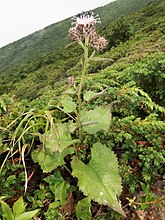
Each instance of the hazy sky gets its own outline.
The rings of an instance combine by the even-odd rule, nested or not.
[[[0,0],[0,47],[8,44],[30,34],[47,26],[51,24],[69,17],[74,15],[84,10],[88,10],[93,9],[97,7],[102,6],[115,0]]]

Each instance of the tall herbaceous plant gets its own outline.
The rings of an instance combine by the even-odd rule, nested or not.
[[[91,62],[99,59],[95,55],[95,53],[106,48],[107,42],[105,38],[98,35],[96,31],[96,24],[101,21],[97,14],[96,17],[90,10],[79,14],[73,18],[72,26],[69,30],[69,37],[82,48],[81,67],[80,79],[76,83],[74,77],[69,77],[68,82],[69,84],[66,90],[58,99],[55,105],[51,105],[51,109],[54,109],[54,113],[50,111],[45,112],[49,121],[49,125],[44,134],[40,134],[40,139],[43,144],[41,148],[33,151],[33,160],[39,163],[44,172],[50,172],[53,170],[57,170],[60,166],[67,170],[77,181],[77,187],[83,194],[85,198],[81,198],[77,205],[76,212],[77,218],[84,215],[82,209],[78,207],[83,206],[88,206],[88,215],[91,215],[90,207],[92,201],[108,206],[122,215],[125,216],[125,214],[118,199],[122,191],[121,180],[118,171],[118,164],[117,159],[113,151],[105,145],[98,141],[89,144],[89,146],[84,146],[84,142],[87,136],[92,135],[97,135],[100,131],[109,132],[111,121],[111,110],[112,104],[102,106],[90,105],[90,102],[96,99],[107,91],[108,87],[99,93],[90,90],[86,90],[84,85],[88,79],[88,68]],[[70,159],[69,164],[65,161],[69,154]],[[60,204],[64,207],[64,201]],[[56,118],[57,112],[60,117]]]

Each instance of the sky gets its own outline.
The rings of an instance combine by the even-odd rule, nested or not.
[[[0,0],[0,48],[19,39],[28,35],[45,27],[81,12],[87,10],[91,10],[109,3],[115,0]]]

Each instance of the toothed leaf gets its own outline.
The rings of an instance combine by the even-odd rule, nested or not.
[[[92,159],[90,161],[87,165],[82,162],[76,157],[75,156],[72,162],[73,177],[74,176],[78,178],[78,185],[81,191],[87,196],[91,199],[100,204],[107,205],[118,212],[124,216],[125,216],[125,214],[121,207],[120,203],[117,198],[121,193],[122,189],[121,183],[121,179],[118,172],[118,163],[115,155],[112,150],[106,147],[106,146],[99,143],[95,143],[97,144],[94,144],[91,151],[91,155]]]
[[[106,106],[102,107],[97,107],[93,110],[86,111],[82,111],[81,116],[81,123],[87,124],[89,124],[83,127],[84,131],[85,131],[90,134],[94,134],[99,131],[102,130],[108,131],[110,126],[111,120],[111,115],[110,108],[109,106]]]
[[[42,149],[38,149],[32,152],[32,157],[35,162],[38,162],[42,169],[44,173],[50,172],[55,169],[59,166],[61,166],[65,163],[64,161],[64,157],[69,154],[71,154],[75,151],[74,150],[73,148],[67,148],[65,149],[61,152],[53,152],[53,153],[48,150],[49,149],[44,148]]]
[[[76,140],[72,140],[71,135],[67,126],[67,124],[57,123],[59,124],[56,124],[49,130],[42,135],[40,135],[40,139],[44,144],[44,146],[52,152],[61,152],[66,148],[76,142]]]

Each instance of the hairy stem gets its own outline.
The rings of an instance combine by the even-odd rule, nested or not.
[[[77,117],[77,121],[78,131],[79,139],[82,140],[82,125],[80,120],[80,116],[82,107],[82,101],[81,97],[82,89],[85,78],[86,72],[88,65],[88,38],[86,38],[85,43],[85,45],[82,44],[82,42],[79,43],[83,49],[84,50],[83,59],[83,63],[82,61],[83,66],[82,67],[82,71],[81,80],[79,85],[77,94],[78,102]]]

